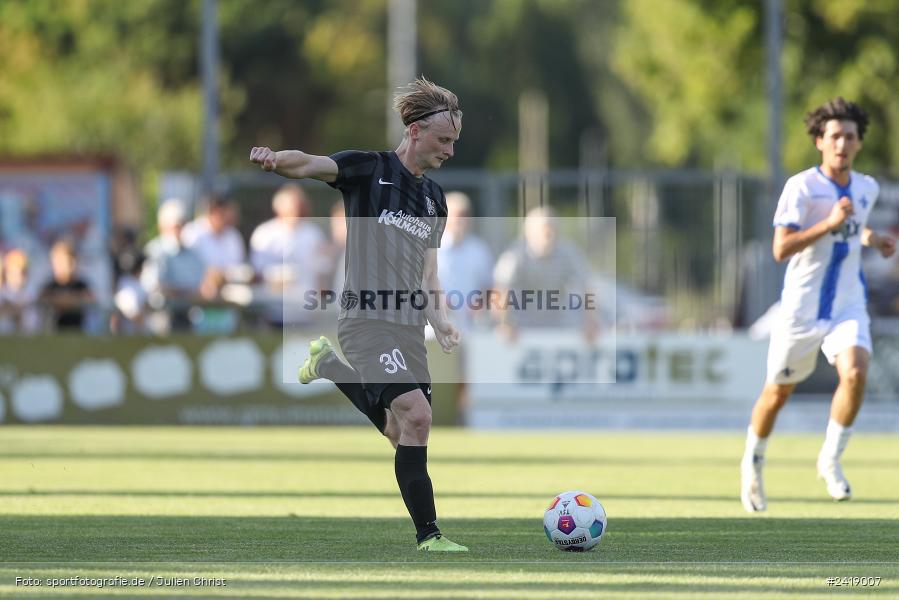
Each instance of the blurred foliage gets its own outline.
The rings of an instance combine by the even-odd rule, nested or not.
[[[299,148],[327,155],[345,148],[377,148],[383,145],[386,131],[384,120],[386,109],[386,0],[267,0],[263,3],[224,0],[219,2],[219,17],[222,65],[231,80],[239,83],[246,96],[246,108],[235,116],[233,143],[221,152],[225,168],[245,168],[250,147],[254,145]]]
[[[763,2],[744,0],[633,0],[622,4],[623,18],[618,29],[613,65],[618,76],[626,80],[647,108],[653,125],[645,148],[653,161],[664,165],[727,166],[761,173],[765,167],[766,114]],[[782,57],[784,100],[784,161],[787,172],[802,169],[819,158],[802,124],[806,113],[827,100],[840,95],[856,101],[868,110],[873,120],[858,167],[877,173],[899,173],[899,68],[895,51],[899,44],[899,0],[784,0],[784,52]]]
[[[589,166],[729,168],[765,172],[766,110],[763,2],[755,0],[445,0],[418,3],[419,71],[459,93],[466,118],[453,167],[516,168],[519,94],[528,89],[544,90],[550,105],[550,162],[556,169],[581,165],[584,145],[595,148]],[[202,101],[198,69],[200,0],[2,0],[0,10],[0,154],[114,153],[139,170],[196,169],[199,164]],[[382,148],[386,138],[386,0],[219,0],[222,167],[244,169],[248,147],[261,144],[328,153],[344,148]],[[876,173],[897,172],[899,156],[899,66],[899,0],[784,0],[785,168],[799,170],[817,158],[801,124],[805,112],[836,94],[860,101],[872,114],[873,122],[859,166]]]
[[[896,53],[899,46],[899,0],[785,0],[786,14],[784,69],[785,91],[785,162],[793,171],[817,160],[818,155],[805,131],[803,120],[806,112],[830,98],[840,95],[858,102],[870,113],[871,124],[864,140],[865,150],[860,154],[858,163],[860,170],[875,173],[888,173],[899,177],[899,60]]]
[[[697,1],[693,0],[635,0],[623,4],[623,24],[617,31],[612,67],[647,105],[655,125],[646,142],[646,149],[653,158],[666,165],[698,164],[758,169],[764,166],[764,158],[760,150],[764,148],[763,50],[759,25],[758,2],[752,4],[736,0]]]
[[[201,119],[200,96],[195,67],[185,65],[185,57],[195,56],[197,16],[184,4],[154,0],[121,3],[113,0],[73,0],[65,2],[38,0],[34,2],[0,2],[0,149],[3,153],[29,155],[81,153],[113,153],[125,157],[133,166],[184,166],[194,169],[198,163]],[[227,84],[223,86],[223,98],[232,100],[233,91]]]

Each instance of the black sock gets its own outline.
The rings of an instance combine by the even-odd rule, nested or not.
[[[432,484],[427,471],[427,446],[408,446],[398,445],[396,449],[395,466],[396,477],[404,502],[416,528],[416,540],[420,542],[439,532],[436,522],[436,512]]]
[[[319,376],[326,378],[338,384],[345,383],[360,383],[361,379],[357,371],[351,366],[342,361],[336,353],[330,353],[320,361],[316,369]]]
[[[342,361],[335,353],[319,362],[317,370],[319,375],[334,382],[338,388],[354,405],[361,412],[372,422],[382,434],[386,426],[386,416],[384,408],[376,403],[372,403],[367,393],[361,383],[361,379],[357,371]]]

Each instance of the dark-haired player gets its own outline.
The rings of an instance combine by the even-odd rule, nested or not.
[[[867,114],[856,104],[837,97],[806,115],[807,130],[821,154],[821,164],[794,175],[785,184],[774,218],[773,255],[777,261],[789,259],[782,291],[779,314],[773,327],[768,354],[766,383],[752,413],[741,469],[741,501],[747,512],[765,511],[767,504],[762,477],[766,444],[778,414],[796,385],[812,373],[819,348],[837,371],[840,381],[833,397],[825,438],[817,460],[817,472],[824,479],[828,493],[834,500],[849,500],[852,491],[839,462],[850,436],[852,426],[862,402],[867,371],[872,348],[864,278],[860,261],[862,245],[875,248],[886,258],[895,252],[895,239],[874,232],[865,225],[880,190],[874,178],[851,170],[853,161],[860,150],[868,122]]]

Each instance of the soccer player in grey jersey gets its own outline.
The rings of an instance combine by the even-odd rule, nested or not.
[[[347,218],[346,278],[338,321],[338,340],[349,365],[338,357],[325,336],[311,343],[310,356],[299,372],[303,384],[321,377],[329,379],[379,428],[396,449],[395,470],[402,497],[415,525],[418,549],[430,551],[468,551],[465,547],[446,539],[438,529],[432,484],[427,471],[427,444],[431,425],[430,384],[424,341],[424,321],[429,321],[444,352],[451,352],[459,344],[460,334],[447,317],[437,273],[437,253],[446,218],[446,204],[442,189],[424,175],[453,156],[453,148],[460,135],[462,114],[455,94],[421,77],[395,98],[394,106],[406,127],[402,141],[394,152],[343,151],[331,156],[315,156],[296,150],[274,151],[266,147],[252,147],[249,160],[285,177],[321,179],[342,192]]]

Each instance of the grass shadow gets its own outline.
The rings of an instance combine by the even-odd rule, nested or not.
[[[42,497],[130,497],[223,498],[297,498],[347,498],[358,500],[384,498],[389,499],[397,497],[397,491],[363,491],[351,492],[335,490],[304,491],[300,490],[288,491],[192,490],[104,490],[82,489],[43,489],[30,488],[22,490],[0,490],[0,498],[29,496]],[[739,499],[736,495],[684,494],[624,494],[604,493],[602,500],[720,502],[734,502]],[[470,499],[496,499],[511,498],[547,502],[553,495],[542,492],[464,492],[442,491],[439,498]],[[773,495],[769,499],[778,503],[793,503],[834,504],[833,500],[817,494],[813,497],[785,497]],[[851,504],[891,505],[899,503],[899,498],[854,498]]]
[[[414,562],[435,560],[415,550],[412,524],[406,519],[289,516],[279,517],[88,516],[28,516],[0,515],[0,562],[139,561],[277,561],[308,562],[357,561]],[[454,519],[440,522],[447,534],[472,548],[467,555],[438,557],[442,561],[539,561],[543,564],[558,562],[566,564],[617,562],[730,562],[741,563],[895,561],[896,521],[882,519],[621,518],[612,520],[598,551],[574,556],[555,550],[544,537],[540,519]]]
[[[206,450],[194,452],[111,452],[77,450],[64,452],[54,451],[22,451],[8,450],[0,452],[0,459],[23,460],[42,460],[53,459],[70,461],[85,460],[136,461],[247,461],[321,463],[383,463],[392,459],[393,451],[386,445],[382,450],[368,453],[286,452],[213,452]],[[451,456],[435,454],[429,457],[429,463],[468,466],[555,466],[570,459],[570,455],[527,454],[480,456]],[[613,467],[730,467],[737,469],[739,465],[739,455],[732,457],[718,457],[712,456],[667,458],[654,456],[640,457],[611,456],[602,458],[602,465]],[[860,458],[846,462],[854,468],[899,468],[899,460]],[[811,458],[777,458],[777,467],[813,467],[815,459]]]

